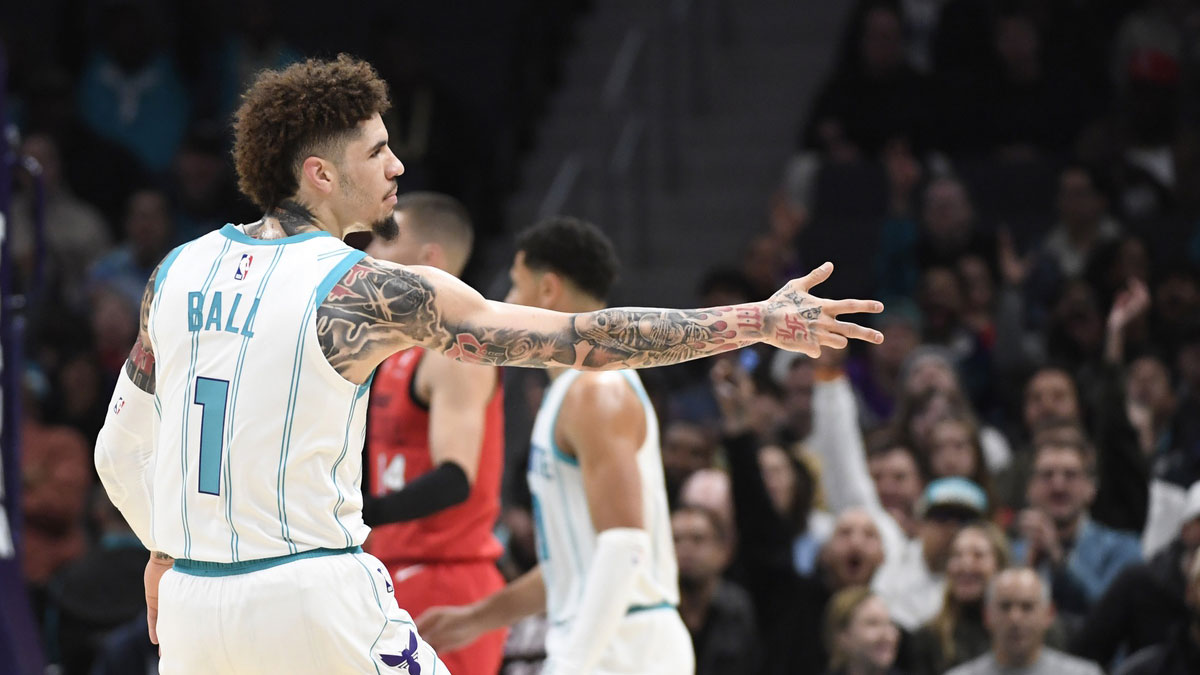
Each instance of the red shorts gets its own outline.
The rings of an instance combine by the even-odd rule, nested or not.
[[[394,582],[396,602],[415,619],[433,606],[470,604],[501,590],[506,583],[493,562],[487,561],[464,562],[403,563],[385,562]],[[467,647],[451,652],[439,652],[439,656],[453,675],[497,675],[502,663],[503,651],[508,632],[506,628],[486,633]]]

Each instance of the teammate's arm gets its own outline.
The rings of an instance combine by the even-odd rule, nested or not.
[[[474,642],[481,635],[492,630],[511,625],[523,618],[545,611],[546,597],[544,582],[540,566],[534,568],[492,595],[470,605],[432,607],[416,619],[418,630],[424,640],[438,651],[453,651]]]
[[[411,345],[421,345],[468,363],[538,367],[560,366],[588,370],[650,367],[675,363],[760,342],[817,356],[823,346],[841,348],[851,339],[881,342],[882,333],[835,318],[841,314],[882,311],[882,303],[865,300],[826,300],[811,295],[808,290],[830,276],[833,266],[828,262],[801,279],[794,280],[763,302],[696,310],[632,308],[612,308],[587,313],[569,314],[490,301],[451,275],[433,268],[400,266],[367,257],[351,269],[323,302],[318,318],[318,332],[323,350],[333,366],[351,381],[362,382],[385,356]]]
[[[637,575],[650,561],[651,540],[644,527],[641,477],[636,454],[646,438],[647,427],[642,404],[630,383],[620,373],[589,373],[577,378],[564,397],[556,431],[561,447],[578,459],[590,516],[597,535],[596,544],[584,583],[582,597],[562,653],[554,655],[556,672],[587,673],[594,669],[629,608]]]
[[[496,388],[496,369],[466,364],[441,357],[436,354],[426,354],[418,369],[419,377],[429,384],[429,439],[433,470],[419,477],[401,489],[380,497],[364,496],[363,521],[370,526],[421,518],[461,503],[468,498],[477,473],[485,432],[487,408]]]

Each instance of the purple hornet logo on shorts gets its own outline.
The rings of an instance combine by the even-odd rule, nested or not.
[[[403,668],[411,675],[421,675],[421,667],[417,660],[418,638],[415,632],[410,631],[409,646],[398,655],[388,654],[380,654],[381,660],[388,666],[394,668]]]

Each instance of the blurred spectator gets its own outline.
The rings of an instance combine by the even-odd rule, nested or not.
[[[79,307],[86,268],[110,247],[109,230],[98,210],[75,195],[65,180],[59,146],[52,136],[37,132],[25,138],[19,153],[37,160],[41,168],[45,190],[44,233],[47,261],[44,280],[50,284],[50,297],[60,297],[70,306]],[[32,280],[36,259],[36,224],[34,220],[35,196],[32,183],[21,173],[22,189],[13,196],[10,221],[13,259],[25,279]]]
[[[689,477],[695,472],[712,466],[716,447],[708,431],[698,424],[681,420],[674,420],[666,424],[661,441],[663,466],[669,500],[672,505],[678,505],[680,490]]]
[[[137,327],[137,315],[134,308],[109,292],[97,300],[92,318],[93,323],[109,327],[102,333],[110,347],[106,352],[88,351],[66,352],[58,366],[53,388],[53,397],[45,412],[47,421],[68,426],[80,432],[85,439],[94,439],[105,421],[109,395],[136,335]],[[124,344],[124,354],[120,350],[118,344]]]
[[[1188,567],[1185,600],[1190,614],[1185,621],[1181,621],[1168,633],[1166,641],[1161,644],[1145,648],[1134,654],[1114,672],[1118,675],[1179,675],[1195,673],[1200,669],[1200,556],[1194,556]]]
[[[1127,368],[1127,408],[1130,422],[1138,433],[1139,446],[1143,453],[1152,460],[1169,454],[1172,448],[1171,428],[1177,408],[1177,400],[1171,384],[1171,376],[1166,364],[1157,356],[1148,354],[1134,359]]]
[[[859,403],[861,425],[868,430],[877,428],[888,420],[894,412],[897,399],[900,395],[902,368],[907,359],[920,342],[920,319],[918,311],[913,303],[901,300],[888,302],[884,313],[876,318],[873,325],[887,336],[885,342],[872,349],[850,355],[846,365],[847,375],[854,387]]]
[[[896,439],[887,438],[868,454],[867,461],[871,478],[881,506],[896,522],[907,538],[917,537],[919,521],[915,512],[926,483],[917,457],[912,448]]]
[[[226,161],[226,154],[219,128],[210,124],[194,125],[189,131],[174,162],[170,188],[171,200],[174,205],[173,220],[175,224],[174,242],[189,241],[221,227],[228,222],[240,222],[257,219],[262,214],[246,208],[240,202],[235,183]]]
[[[145,612],[109,633],[100,649],[90,675],[158,675],[158,647],[150,641],[147,629],[147,619]]]
[[[802,148],[817,150],[830,161],[844,163],[877,156],[889,141],[903,139],[920,148],[924,142],[926,117],[921,113],[927,93],[926,79],[905,62],[905,44],[899,15],[890,2],[875,2],[860,15],[859,24],[851,28],[852,38],[837,67],[823,86],[814,102],[801,138]]]
[[[763,482],[776,513],[793,539],[793,564],[797,574],[810,575],[814,573],[819,551],[833,530],[834,520],[831,515],[814,507],[816,480],[806,463],[778,445],[765,445],[760,447],[757,454]]]
[[[1100,675],[1102,671],[1094,664],[1043,646],[1045,637],[1052,624],[1054,613],[1049,591],[1035,571],[1025,568],[1015,568],[1002,571],[989,583],[985,601],[985,621],[991,636],[991,648],[986,654],[948,671],[948,675]]]
[[[983,621],[983,599],[988,585],[997,573],[1009,565],[1008,543],[1004,536],[994,525],[974,524],[965,526],[954,538],[948,562],[946,591],[941,610],[935,618],[913,635],[911,675],[938,675],[955,666],[977,657],[988,651],[990,639]]]
[[[22,445],[21,452],[22,510],[24,518],[22,571],[31,591],[33,604],[40,620],[45,618],[42,612],[45,606],[47,585],[57,571],[86,552],[87,544],[84,521],[88,491],[92,481],[91,454],[86,440],[80,433],[67,427],[46,425],[32,415],[33,409],[27,407],[21,430]]]
[[[1099,173],[1092,168],[1081,165],[1071,165],[1060,173],[1057,201],[1059,221],[1042,242],[1036,254],[1035,266],[1028,283],[1029,299],[1033,303],[1058,296],[1067,281],[1082,278],[1089,256],[1102,245],[1119,237],[1122,227],[1109,213],[1108,199]],[[1034,303],[1035,321],[1039,306]]]
[[[1071,652],[1107,666],[1119,654],[1130,654],[1159,643],[1176,626],[1186,624],[1189,619],[1189,610],[1184,601],[1187,586],[1186,575],[1190,563],[1200,559],[1196,554],[1200,547],[1200,481],[1188,490],[1178,534],[1168,545],[1148,560],[1130,565],[1121,572],[1097,601],[1079,630],[1071,639]]]
[[[1017,524],[1021,537],[1013,546],[1014,559],[1039,571],[1052,590],[1056,606],[1064,615],[1064,621],[1078,621],[1094,604],[1123,569],[1141,559],[1141,548],[1137,537],[1132,534],[1111,529],[1087,517],[1087,510],[1095,496],[1094,452],[1080,433],[1067,428],[1046,430],[1035,441],[1034,471],[1028,489],[1029,508],[1021,512]]]
[[[156,39],[162,32],[155,24],[152,6],[140,0],[126,0],[107,4],[101,10],[99,43],[90,56],[79,84],[79,107],[82,117],[95,132],[126,147],[153,173],[163,173],[168,169],[183,137],[190,113],[188,92],[168,54],[160,49]]]
[[[49,589],[53,611],[56,617],[55,626],[46,636],[58,654],[65,673],[87,673],[93,661],[102,649],[104,640],[109,633],[142,614],[144,607],[143,573],[149,554],[101,489],[93,489],[91,501],[91,515],[99,538],[89,551],[56,574]]]
[[[949,477],[960,477],[968,479],[984,489],[985,493],[991,493],[991,481],[982,449],[976,424],[971,417],[963,415],[949,415],[935,422],[931,428],[929,444],[927,451],[930,478],[934,480]]]
[[[169,251],[173,236],[173,224],[167,197],[160,191],[147,189],[138,191],[130,197],[125,218],[126,242],[96,262],[89,275],[89,282],[93,288],[107,287],[120,294],[135,307],[140,307],[143,294],[151,274]]]
[[[119,224],[126,206],[126,200],[133,186],[146,183],[146,173],[137,157],[123,146],[95,132],[82,119],[70,75],[55,68],[44,68],[31,75],[24,102],[22,130],[27,136],[44,135],[54,138],[60,155],[63,180],[83,202],[94,205],[99,209],[113,236],[120,236]],[[103,165],[103,172],[95,169]]]
[[[865,587],[859,586],[842,590],[831,599],[825,618],[824,630],[831,655],[829,674],[834,675],[885,675],[899,672],[893,668],[896,659],[900,635],[889,614],[888,607],[883,600]]]
[[[1043,37],[1031,15],[1001,5],[989,38],[993,51],[985,68],[966,71],[947,78],[944,107],[948,114],[939,127],[940,147],[953,153],[996,153],[1000,159],[1026,161],[1045,153],[1057,153],[1069,148],[1088,111],[1087,91],[1073,74],[1049,67],[1042,55]]]
[[[1137,444],[1137,436],[1126,416],[1124,391],[1119,380],[1119,371],[1109,370],[1091,388],[1092,410],[1089,436],[1099,443],[1099,456],[1095,457],[1097,489],[1090,511],[1093,518],[1109,527],[1139,533],[1145,525],[1149,493],[1149,467]],[[1081,429],[1086,422],[1078,385],[1071,374],[1059,366],[1049,365],[1036,370],[1026,384],[1022,408],[1023,434],[1031,441],[1038,429],[1066,425]],[[997,483],[998,494],[1003,502],[1017,509],[1024,504],[1031,479],[1034,451],[1027,445],[1015,452],[1013,466]]]
[[[851,586],[868,584],[884,559],[884,546],[872,516],[863,509],[846,509],[838,514],[832,533],[821,550],[816,573],[809,577],[796,573],[794,539],[768,494],[756,456],[758,443],[750,428],[755,389],[748,375],[726,360],[713,367],[713,388],[722,410],[723,444],[727,451],[738,535],[738,554],[745,586],[752,596],[767,657],[765,672],[774,675],[821,671],[827,658],[820,638],[823,612],[828,599],[835,591]]]
[[[721,526],[731,542],[737,542],[737,533],[735,528],[734,507],[730,477],[727,473],[719,469],[705,468],[692,473],[682,487],[679,496],[680,506],[703,508],[715,515],[721,522]]]
[[[279,69],[301,59],[300,53],[290,45],[280,32],[277,12],[286,7],[273,0],[238,0],[238,11],[232,14],[235,18],[233,32],[226,39],[217,52],[219,89],[218,108],[213,111],[215,119],[224,120],[228,119],[236,107],[240,96],[258,72],[265,69]]]
[[[988,508],[987,498],[980,487],[963,478],[943,478],[929,483],[918,508],[919,524],[917,538],[908,542],[900,556],[888,560],[875,577],[872,587],[886,602],[894,620],[905,630],[913,631],[932,619],[940,611],[945,589],[945,573],[952,542],[959,529],[967,524],[984,518]]]
[[[976,227],[974,209],[964,183],[952,177],[934,178],[924,190],[920,224],[915,221],[908,203],[917,179],[909,175],[912,170],[889,169],[893,203],[889,220],[884,223],[876,259],[876,274],[879,282],[878,295],[884,299],[912,296],[922,282],[922,277],[929,268],[956,268],[960,258],[971,254],[987,261],[996,260],[996,244],[994,236]],[[958,294],[958,284],[955,278],[951,283]]]
[[[717,515],[701,507],[686,506],[675,510],[671,519],[676,553],[679,569],[680,603],[679,611],[691,634],[696,657],[696,675],[714,675],[732,672],[757,673],[763,659],[752,603],[745,590],[721,577],[729,561],[731,543],[724,526]]]

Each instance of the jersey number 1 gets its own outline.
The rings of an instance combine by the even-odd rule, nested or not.
[[[196,377],[194,403],[202,407],[199,461],[199,492],[218,496],[220,492],[220,475],[223,441],[225,433],[226,410],[229,382],[225,380]]]

